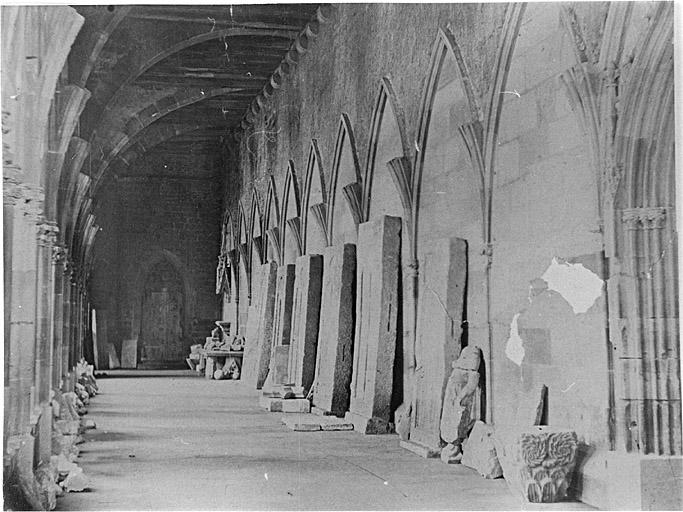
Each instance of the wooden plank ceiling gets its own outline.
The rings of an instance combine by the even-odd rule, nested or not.
[[[80,118],[79,137],[91,143],[91,157],[83,171],[99,181],[107,171],[129,176],[135,172],[134,162],[151,152],[162,152],[166,155],[194,153],[203,162],[239,124],[254,97],[261,91],[297,37],[316,13],[318,4],[234,5],[75,6],[86,20],[69,58],[69,80],[89,89],[91,96]]]

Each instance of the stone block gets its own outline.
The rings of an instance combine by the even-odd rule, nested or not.
[[[353,358],[352,354],[355,323],[356,249],[355,244],[344,244],[343,246],[326,248],[323,254],[324,265],[318,341],[315,386],[312,403],[321,413],[341,416],[348,410]]]
[[[423,447],[418,449],[426,453],[441,452],[440,422],[444,395],[453,362],[459,355],[467,270],[467,241],[457,238],[434,240],[420,258],[418,314],[416,328],[415,356],[416,366],[414,385],[414,402],[412,410],[409,440]]]
[[[401,440],[399,444],[401,447],[410,451],[421,457],[426,458],[438,458],[441,453],[441,449],[433,449],[423,445],[413,442]]]
[[[310,413],[310,402],[306,399],[298,398],[292,399],[274,398],[270,398],[268,410],[271,412],[296,413]]]
[[[282,423],[292,430],[299,431],[344,431],[353,430],[353,425],[341,418],[326,416],[320,416],[312,414],[291,414],[282,418]]]
[[[402,220],[397,217],[385,216],[375,221],[359,225],[357,261],[358,265],[357,286],[356,323],[353,354],[354,359],[349,410],[346,418],[354,424],[354,431],[377,434],[391,432],[392,428],[390,424],[395,351],[396,347],[398,310],[401,306],[398,299]]]
[[[463,445],[463,454],[461,462],[463,465],[474,469],[483,477],[489,479],[494,479],[503,476],[503,472],[495,448],[493,427],[477,420],[467,440]]]
[[[296,431],[308,432],[321,430],[320,420],[311,414],[291,414],[281,418],[281,422],[291,430]]]
[[[295,385],[303,387],[304,393],[308,393],[314,380],[318,339],[318,334],[323,268],[323,259],[321,255],[305,255],[297,258],[295,266],[295,277],[293,298],[292,319],[289,358],[288,366],[289,370],[289,381]]]
[[[133,369],[137,367],[137,345],[138,341],[136,337],[135,339],[123,340],[122,344],[121,355],[121,368]]]
[[[339,419],[332,417],[321,423],[321,429],[324,431],[349,431],[354,429],[353,424],[344,420],[340,418]]]

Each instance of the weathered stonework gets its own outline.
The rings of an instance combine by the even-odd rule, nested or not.
[[[577,437],[576,432],[548,427],[533,427],[518,434],[512,443],[505,445],[499,442],[497,446],[497,452],[506,481],[514,493],[519,493],[527,501],[534,503],[551,503],[560,501],[565,497],[573,475],[577,452]]]
[[[323,254],[324,265],[315,384],[312,405],[324,412],[341,417],[348,409],[353,360],[352,356],[355,321],[356,246],[352,244],[345,244],[340,247],[327,247]]]
[[[346,416],[354,425],[354,430],[367,434],[380,434],[391,432],[391,402],[397,327],[398,295],[402,222],[400,218],[387,216],[359,226],[357,262],[357,287],[356,324],[354,344],[354,360],[349,411]]]
[[[254,293],[247,326],[245,352],[241,379],[249,387],[258,389],[262,387],[267,375],[270,361],[270,357],[276,282],[276,273],[277,265],[272,261],[261,266],[256,272],[257,277],[254,284],[258,283],[259,289]]]
[[[452,363],[459,354],[467,271],[467,243],[463,240],[455,238],[438,240],[423,254],[419,277],[419,293],[415,355],[416,359],[414,401],[411,418],[410,442],[424,446],[438,453],[441,446],[440,423],[443,399]]]
[[[318,331],[320,316],[320,308],[323,273],[323,257],[319,255],[305,255],[297,258],[296,265],[293,300],[291,336],[289,358],[289,381],[295,386],[303,388],[304,395],[308,394],[315,377],[315,369],[318,339]]]

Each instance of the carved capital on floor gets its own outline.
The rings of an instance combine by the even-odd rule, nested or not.
[[[503,467],[504,476],[511,489],[515,492],[520,492],[524,499],[533,503],[551,503],[561,501],[566,495],[575,465],[578,441],[575,431],[556,429],[541,426],[531,428],[517,435],[514,441],[498,452],[499,459]]]
[[[641,208],[630,208],[622,210],[622,220],[626,225],[626,229],[630,230],[647,229],[660,229],[663,227],[666,216],[666,207],[643,207]]]

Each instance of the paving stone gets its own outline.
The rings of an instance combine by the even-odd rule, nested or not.
[[[310,402],[306,399],[293,399],[271,398],[270,397],[268,410],[271,412],[298,413],[306,413],[310,412]]]
[[[321,413],[342,416],[349,408],[349,392],[352,374],[353,358],[352,354],[355,323],[356,249],[355,244],[344,244],[343,246],[326,248],[323,254],[324,268],[323,274],[315,385],[312,403]]]
[[[353,355],[354,359],[349,412],[345,418],[354,424],[354,429],[362,433],[373,434],[389,433],[392,429],[390,422],[394,364],[397,330],[399,276],[402,220],[397,217],[385,216],[375,221],[359,225],[357,262],[358,266],[357,287],[356,324]]]

